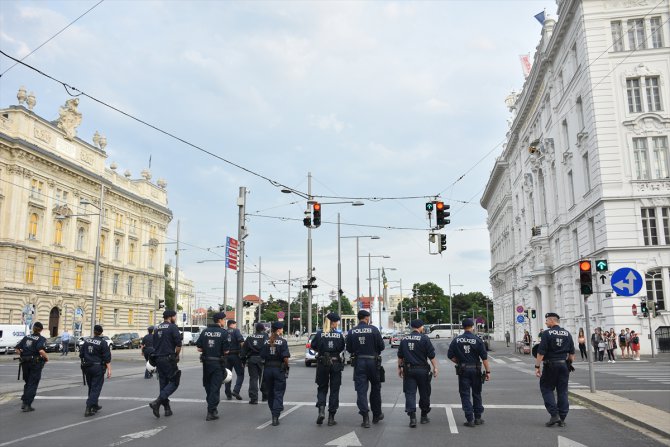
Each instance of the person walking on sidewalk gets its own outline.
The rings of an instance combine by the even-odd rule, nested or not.
[[[586,346],[586,342],[583,328],[579,328],[578,340],[578,344],[581,357],[581,361],[588,360],[588,355]]]
[[[84,416],[89,417],[97,413],[102,407],[98,405],[98,400],[104,383],[105,371],[107,374],[107,378],[111,378],[112,373],[111,362],[111,353],[108,343],[102,338],[103,328],[99,325],[94,325],[94,337],[86,337],[80,350],[81,368],[85,376],[88,387],[88,394]]]
[[[317,403],[318,413],[316,424],[321,425],[325,418],[325,410],[328,391],[330,391],[328,402],[328,425],[332,426],[336,424],[334,417],[339,407],[339,395],[344,364],[343,355],[346,345],[345,335],[338,329],[340,318],[339,314],[332,312],[326,315],[326,321],[322,330],[317,332],[311,345],[317,353],[317,365],[315,381],[317,385]]]
[[[261,323],[257,323],[255,327],[255,333],[247,337],[242,346],[241,353],[241,358],[247,365],[249,376],[249,386],[248,390],[249,398],[249,404],[254,405],[258,405],[259,386],[260,388],[262,401],[267,401],[267,392],[263,380],[263,361],[259,354],[261,350],[268,338],[266,331],[265,325]]]
[[[508,347],[509,347],[510,339],[510,335],[509,331],[506,331],[505,335],[506,345]]]
[[[67,329],[65,329],[61,336],[61,356],[67,356],[69,352],[70,340],[70,335]]]
[[[236,378],[234,387],[232,387],[232,381],[227,382],[225,385],[225,393],[228,400],[231,400],[233,396],[238,400],[243,400],[240,394],[244,379],[244,366],[241,359],[241,349],[245,339],[237,327],[237,322],[231,319],[227,321],[228,341],[230,350],[227,356],[227,368],[235,373]]]
[[[260,355],[265,362],[264,377],[264,382],[268,395],[268,405],[270,409],[272,417],[272,426],[278,426],[281,413],[284,408],[283,402],[289,370],[289,363],[290,354],[287,341],[282,337],[283,333],[283,323],[275,321],[271,325],[271,334],[269,338],[261,348]]]
[[[627,353],[627,358],[633,358],[632,347],[631,332],[629,328],[625,328],[626,343]]]

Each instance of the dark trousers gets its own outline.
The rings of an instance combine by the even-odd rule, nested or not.
[[[482,384],[480,370],[473,368],[465,368],[459,378],[459,392],[463,410],[467,420],[470,420],[481,417],[484,411],[481,394],[482,388]],[[471,400],[471,394],[472,396],[472,403]]]
[[[159,399],[163,402],[169,401],[169,396],[173,394],[178,388],[180,379],[181,371],[178,369],[176,361],[170,360],[167,356],[157,357],[157,364],[156,366],[159,377],[159,382],[160,390]]]
[[[419,407],[423,413],[428,413],[430,409],[431,381],[430,368],[410,368],[403,378],[403,391],[405,394],[405,409],[406,413],[416,412],[416,400],[417,388],[419,393]]]
[[[579,349],[582,361],[583,360],[588,359],[588,355],[587,351],[586,344],[582,343],[583,344],[579,344]]]
[[[24,390],[21,400],[27,405],[31,405],[34,400],[39,384],[44,363],[41,361],[34,362],[33,360],[29,360],[22,363],[23,373],[23,378],[25,383]]]
[[[247,365],[249,374],[249,397],[251,401],[258,401],[258,392],[260,387],[260,389],[263,399],[267,399],[267,393],[263,379],[263,366],[262,359],[258,356],[253,356],[248,359]]]
[[[224,371],[220,361],[205,361],[203,364],[203,386],[206,392],[207,411],[210,412],[216,410],[220,401],[220,389],[224,379]]]
[[[569,373],[567,365],[564,361],[563,363],[552,363],[544,366],[540,380],[540,388],[544,402],[545,407],[552,416],[558,415],[561,419],[565,419],[569,410],[568,391]],[[554,395],[554,389],[556,392],[556,398]]]
[[[271,411],[272,416],[279,416],[283,410],[283,399],[286,387],[286,380],[285,373],[278,367],[266,367],[263,374],[265,387],[268,394],[268,405]]]
[[[92,366],[85,367],[84,370],[88,387],[88,397],[86,402],[86,406],[89,407],[98,405],[98,401],[104,382],[104,375],[106,368],[101,365],[90,365]]]
[[[615,360],[614,349],[607,349],[608,359],[613,361]]]
[[[316,407],[326,406],[326,397],[330,386],[330,395],[328,401],[328,408],[329,412],[335,413],[339,407],[339,392],[341,385],[342,374],[343,366],[343,362],[335,362],[330,366],[325,366],[317,363],[316,377],[317,391],[317,400]]]
[[[147,361],[149,360],[149,356],[155,351],[152,347],[148,347],[143,350],[143,354],[146,362]],[[145,379],[152,377],[153,373],[150,373],[145,367]]]
[[[232,391],[239,393],[241,389],[244,379],[244,367],[242,366],[242,362],[238,354],[230,354],[226,357],[227,359],[227,366],[230,370],[235,372],[236,378],[234,388],[232,388]],[[232,396],[231,395],[231,388],[232,381],[225,384],[225,392],[228,397]]]
[[[357,405],[359,409],[359,414],[363,415],[368,413],[371,408],[374,417],[382,414],[381,405],[382,407],[381,394],[381,383],[379,379],[379,374],[376,365],[375,359],[362,359],[358,358],[356,362],[356,366],[354,370],[354,375],[355,389],[357,393]],[[370,386],[370,396],[369,394],[370,407],[368,407],[368,398],[367,393]]]

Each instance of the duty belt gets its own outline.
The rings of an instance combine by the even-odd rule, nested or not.
[[[429,365],[425,364],[416,365],[412,364],[409,364],[407,365],[409,369],[429,369],[430,367]]]
[[[377,356],[363,355],[356,355],[357,359],[369,359],[376,360]]]
[[[282,361],[271,360],[265,362],[265,367],[281,367],[283,363]]]
[[[461,364],[460,366],[463,368],[474,369],[481,368],[481,364]]]
[[[548,360],[544,360],[545,362],[550,363],[564,363],[567,361],[564,359],[550,359]]]
[[[204,357],[204,360],[217,361],[221,361],[224,359],[221,357]]]
[[[234,351],[229,351],[229,354],[227,355],[239,355],[240,351],[238,350]]]

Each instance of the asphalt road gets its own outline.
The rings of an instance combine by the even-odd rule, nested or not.
[[[387,380],[382,389],[385,420],[369,429],[360,428],[361,419],[356,410],[351,367],[345,367],[336,427],[316,426],[314,367],[306,368],[301,359],[303,348],[293,347],[294,356],[285,398],[285,409],[279,427],[270,426],[270,412],[266,405],[251,406],[245,401],[222,401],[219,410],[221,420],[205,422],[206,410],[200,372],[201,367],[193,353],[188,353],[180,366],[184,372],[180,388],[172,397],[173,417],[156,419],[147,405],[158,393],[158,381],[143,379],[143,365],[134,353],[115,353],[114,376],[105,383],[100,402],[103,408],[95,417],[84,418],[86,391],[78,382],[81,373],[75,360],[49,362],[45,370],[45,383],[51,384],[39,391],[34,413],[21,413],[18,397],[0,399],[0,445],[27,445],[36,441],[51,446],[69,446],[76,442],[99,446],[216,446],[322,446],[327,445],[406,446],[409,442],[427,445],[461,444],[505,446],[527,445],[538,446],[651,446],[664,445],[631,428],[630,423],[619,423],[606,417],[598,410],[573,405],[564,428],[543,426],[549,416],[542,404],[538,384],[527,359],[509,360],[514,356],[501,352],[493,352],[491,381],[484,385],[485,425],[473,428],[464,427],[454,370],[446,359],[447,339],[435,342],[440,362],[440,376],[433,380],[431,423],[410,429],[405,412],[401,381],[395,374],[395,350],[388,347],[384,352],[384,364],[387,371]],[[16,378],[15,364],[0,361],[0,390],[7,389]],[[245,380],[242,397],[247,397]]]

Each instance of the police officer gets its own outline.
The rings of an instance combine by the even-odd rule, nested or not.
[[[318,415],[316,423],[321,426],[325,417],[326,396],[330,384],[330,395],[328,403],[328,425],[332,426],[336,424],[334,417],[339,406],[339,392],[344,364],[342,354],[346,346],[344,334],[338,330],[340,316],[336,313],[330,313],[325,316],[327,320],[322,331],[317,332],[311,346],[317,353],[317,368],[316,372],[317,400]]]
[[[352,364],[354,368],[354,375],[355,389],[357,393],[357,405],[363,418],[362,427],[369,428],[370,424],[367,390],[371,387],[369,399],[373,415],[372,422],[376,424],[383,419],[381,396],[381,385],[383,370],[381,363],[381,353],[385,348],[380,331],[374,326],[370,325],[370,312],[361,309],[358,313],[359,324],[349,331],[346,342],[347,351],[352,355]]]
[[[101,336],[104,329],[99,325],[94,325],[94,336],[85,338],[79,354],[81,361],[81,368],[85,375],[88,386],[88,397],[86,403],[85,417],[91,416],[98,412],[102,407],[98,405],[98,399],[104,383],[105,370],[107,374],[107,378],[111,378],[112,371],[111,364],[111,352],[108,343]]]
[[[554,312],[545,314],[545,323],[548,329],[542,333],[535,363],[535,375],[540,378],[540,387],[545,407],[551,416],[546,426],[550,427],[557,423],[560,427],[565,426],[565,419],[569,410],[568,392],[569,372],[575,369],[571,366],[575,356],[574,343],[571,334],[559,326],[560,316]],[[540,373],[541,364],[545,365]],[[553,394],[556,389],[557,399]]]
[[[33,334],[24,336],[15,348],[20,358],[20,365],[22,369],[24,382],[25,382],[23,395],[21,396],[22,403],[21,411],[26,412],[35,411],[31,405],[35,397],[41,376],[44,363],[48,362],[48,357],[45,350],[46,338],[40,335],[43,329],[43,325],[39,322],[35,322],[32,328]]]
[[[258,323],[255,327],[255,333],[247,337],[243,344],[241,352],[241,358],[247,365],[249,376],[249,404],[256,405],[258,402],[258,391],[260,386],[262,397],[262,401],[267,401],[267,394],[264,383],[262,379],[263,373],[263,361],[260,355],[261,349],[268,337],[264,324]]]
[[[159,376],[160,392],[158,398],[149,404],[155,417],[160,417],[160,406],[163,405],[165,409],[165,416],[170,416],[173,414],[169,403],[169,396],[177,390],[180,382],[181,373],[177,365],[182,344],[182,337],[175,323],[176,319],[176,312],[173,310],[166,310],[163,314],[164,322],[155,326],[153,336],[153,343],[154,349],[153,358],[155,359],[157,371]]]
[[[484,344],[480,338],[471,332],[475,322],[467,317],[462,323],[464,332],[452,340],[447,355],[456,365],[462,408],[466,417],[465,426],[472,427],[483,424],[484,420],[480,417],[484,411],[481,394],[483,380],[490,381],[490,369],[486,350]],[[485,369],[482,375],[482,363]],[[470,397],[472,391],[472,403]]]
[[[234,370],[236,377],[235,385],[231,393],[231,386],[232,382],[227,382],[225,385],[225,392],[228,400],[231,400],[233,396],[238,400],[242,400],[240,393],[239,395],[244,379],[244,366],[240,357],[241,349],[244,339],[239,329],[238,330],[236,321],[231,319],[227,321],[229,350],[229,354],[227,356],[227,368],[232,371]]]
[[[271,326],[271,335],[261,349],[260,356],[265,361],[264,376],[264,382],[266,390],[268,394],[268,405],[271,411],[272,417],[272,425],[275,426],[279,425],[279,419],[283,406],[283,398],[286,387],[286,380],[288,376],[289,368],[288,360],[290,356],[287,341],[282,337],[283,331],[283,323],[279,322],[273,322]]]
[[[438,375],[438,366],[435,357],[435,350],[428,336],[424,334],[424,324],[421,319],[411,321],[412,333],[401,340],[398,351],[398,374],[403,380],[403,390],[405,394],[405,410],[410,418],[410,427],[416,427],[416,399],[417,387],[420,395],[419,405],[421,412],[421,424],[429,423],[428,413],[430,412],[431,378]],[[432,372],[428,361],[432,364]]]
[[[153,336],[154,326],[149,326],[147,329],[148,334],[143,337],[140,345],[141,349],[141,352],[145,359],[145,361],[148,361],[150,356],[154,351],[153,344]],[[145,373],[144,378],[149,379],[153,377],[153,372],[151,372],[145,368]]]
[[[220,389],[224,379],[226,378],[225,360],[225,356],[228,352],[228,333],[223,327],[226,315],[222,312],[212,315],[213,323],[208,325],[206,329],[200,335],[196,343],[198,351],[201,352],[201,360],[203,364],[203,385],[206,391],[207,412],[206,421],[209,421],[218,419],[218,412],[217,408],[220,400]]]

